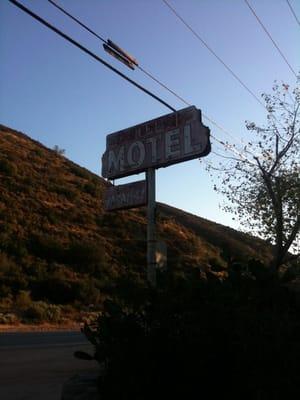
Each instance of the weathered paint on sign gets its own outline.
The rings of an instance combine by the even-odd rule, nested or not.
[[[122,185],[108,187],[105,194],[104,202],[105,208],[108,211],[126,209],[132,208],[140,206],[146,205],[147,201],[147,193],[146,180],[136,182]]]
[[[111,134],[107,136],[106,150],[102,158],[102,176],[109,179],[114,179],[142,172],[149,168],[158,168],[200,157],[207,155],[210,151],[209,128],[202,124],[201,115],[201,111],[193,106],[181,110],[124,130]]]

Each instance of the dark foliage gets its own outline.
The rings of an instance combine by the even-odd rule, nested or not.
[[[154,292],[146,289],[144,295],[144,301],[138,309],[106,301],[104,312],[94,324],[86,325],[84,330],[88,338],[95,347],[94,358],[105,365],[105,374],[99,382],[103,400],[118,399],[128,399],[135,400],[171,398],[179,399],[200,396],[205,398],[248,399],[276,400],[298,398],[300,394],[298,382],[298,363],[300,355],[300,345],[299,341],[300,325],[299,315],[293,297],[275,281],[271,282],[262,289],[256,280],[245,278],[239,272],[239,281],[230,279],[223,283],[216,281],[201,282],[197,281],[175,282],[167,288]]]
[[[17,172],[17,168],[15,164],[11,162],[4,158],[0,159],[0,172],[9,176],[14,176]]]

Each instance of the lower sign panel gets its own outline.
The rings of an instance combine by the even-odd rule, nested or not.
[[[146,180],[136,182],[122,185],[114,186],[109,187],[106,191],[104,200],[105,206],[105,210],[108,211],[127,209],[142,206],[147,204],[147,191]]]

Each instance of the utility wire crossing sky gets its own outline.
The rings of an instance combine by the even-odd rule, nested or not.
[[[9,0],[10,2],[18,7],[32,17],[49,28],[62,37],[83,51],[97,60],[129,82],[164,105],[172,111],[177,111],[163,100],[132,80],[91,52],[86,48],[75,41],[64,33],[53,26],[36,14],[15,0]],[[111,45],[111,40],[105,40],[72,15],[51,0],[47,0],[53,5],[89,32],[106,44],[109,49]],[[208,46],[186,23],[176,12],[172,7],[171,9],[184,23],[205,45],[216,57],[242,85],[251,94],[257,99],[260,104],[264,106],[263,104],[253,93],[234,73]],[[211,137],[228,150],[239,156],[242,159],[247,159],[247,157],[230,145],[218,139],[212,134]],[[150,74],[146,73],[161,86],[173,94],[187,105],[192,105],[183,99],[173,91]],[[220,129],[231,138],[236,139],[236,138],[227,132],[224,128],[219,126],[215,121],[205,115],[204,116],[207,120]],[[163,1],[170,7],[169,3],[164,0]],[[147,72],[141,68],[140,68],[143,72]]]

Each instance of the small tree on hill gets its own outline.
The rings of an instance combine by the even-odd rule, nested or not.
[[[226,196],[229,202],[223,209],[234,213],[242,224],[274,245],[271,266],[274,272],[283,264],[299,256],[300,244],[300,149],[300,124],[299,120],[300,108],[300,99],[299,76],[296,87],[292,90],[285,84],[279,84],[275,81],[272,95],[262,94],[267,111],[267,122],[265,126],[259,126],[252,122],[246,121],[246,128],[253,133],[253,139],[240,152],[233,148],[232,156],[224,156],[225,161],[220,162],[219,168],[221,181],[221,185],[215,185],[215,190]]]
[[[60,148],[58,145],[55,145],[53,148],[53,150],[59,155],[63,155],[61,156],[65,155],[65,151],[66,153],[65,149]]]

